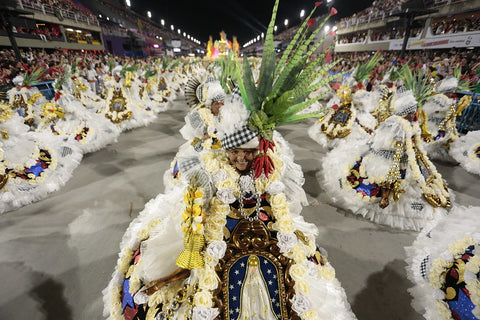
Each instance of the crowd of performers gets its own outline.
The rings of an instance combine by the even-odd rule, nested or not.
[[[428,319],[480,319],[480,285],[479,280],[480,258],[475,254],[480,241],[478,208],[464,207],[456,203],[453,192],[437,170],[431,159],[461,163],[470,172],[479,174],[480,152],[478,136],[473,132],[460,138],[455,126],[455,119],[470,103],[468,94],[461,98],[453,95],[464,84],[454,75],[434,84],[407,66],[394,72],[372,91],[363,90],[365,77],[378,60],[377,54],[367,66],[359,66],[353,76],[334,89],[325,85],[333,79],[327,72],[336,62],[326,66],[322,56],[314,60],[296,59],[292,44],[279,61],[270,60],[267,44],[260,64],[238,64],[237,69],[223,65],[216,79],[208,72],[199,78],[190,78],[185,89],[185,96],[191,108],[180,131],[185,140],[164,176],[165,191],[146,204],[145,208],[130,225],[122,239],[118,262],[109,284],[104,291],[105,316],[114,319],[355,319],[345,295],[324,250],[314,243],[318,229],[301,216],[302,205],[307,205],[302,168],[295,163],[292,150],[275,128],[282,124],[315,116],[320,118],[308,131],[326,152],[318,178],[333,202],[340,207],[378,223],[395,229],[421,231],[415,243],[407,249],[409,279],[415,284],[411,291],[414,308]],[[233,69],[243,73],[233,81],[223,73]],[[318,103],[328,95],[332,96],[325,105]]]
[[[480,136],[477,130],[460,137],[454,121],[470,103],[468,95],[454,97],[465,86],[460,76],[451,76],[435,83],[408,65],[392,71],[370,91],[363,89],[369,73],[381,57],[376,55],[337,86],[329,85],[335,77],[327,73],[338,61],[326,64],[324,55],[307,59],[316,49],[310,38],[305,36],[311,12],[279,60],[275,58],[273,43],[274,16],[267,32],[261,63],[226,59],[214,66],[196,61],[156,62],[116,65],[114,60],[102,79],[88,80],[88,72],[79,73],[78,64],[65,64],[65,72],[55,80],[56,96],[49,102],[30,86],[32,74],[15,78],[15,87],[9,91],[9,103],[1,105],[1,194],[2,213],[38,199],[64,184],[85,152],[97,150],[114,141],[122,131],[147,125],[178,95],[185,96],[190,108],[180,132],[185,139],[164,176],[165,191],[150,201],[129,226],[121,242],[119,258],[110,282],[104,292],[104,316],[110,319],[185,319],[202,320],[227,319],[356,319],[324,250],[315,243],[318,228],[302,219],[302,205],[309,205],[303,187],[304,179],[301,167],[295,163],[293,152],[276,128],[284,124],[313,117],[319,118],[308,133],[326,152],[318,178],[334,205],[390,228],[420,232],[416,241],[406,249],[413,307],[427,319],[480,319],[480,258],[477,254],[480,242],[479,209],[456,203],[454,194],[433,163],[432,159],[459,163],[472,174],[480,174]]]
[[[70,64],[65,62],[54,83],[55,95],[50,101],[33,85],[40,80],[45,69],[39,68],[17,75],[13,80],[14,85],[7,93],[7,101],[0,103],[0,214],[46,197],[48,193],[57,190],[67,182],[82,159],[83,154],[96,151],[116,141],[121,132],[139,127],[145,126],[155,120],[159,112],[165,111],[178,94],[183,94],[183,88],[188,77],[195,76],[200,67],[192,60],[147,60],[120,64],[112,58],[102,74],[95,74],[94,79],[89,76],[95,61],[79,59]]]

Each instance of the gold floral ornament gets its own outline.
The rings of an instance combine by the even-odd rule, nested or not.
[[[42,94],[38,92],[37,92],[33,94],[30,98],[27,103],[32,105],[35,104],[36,101],[42,97]]]
[[[56,119],[57,117],[62,119],[65,115],[62,108],[53,103],[49,102],[46,102],[42,107],[42,115],[45,119],[46,121],[50,121]]]
[[[402,157],[404,145],[401,141],[396,141],[394,146],[396,151],[393,157],[393,163],[388,172],[386,176],[386,180],[381,186],[390,190],[393,192],[393,198],[396,202],[400,199],[400,194],[405,193],[405,190],[401,189],[401,181],[402,179],[400,169],[400,162]]]
[[[466,108],[470,105],[472,101],[472,97],[469,95],[464,95],[460,100],[458,104],[456,115],[457,116],[461,116],[461,115]]]
[[[176,263],[181,268],[190,270],[204,267],[204,261],[201,252],[205,244],[204,227],[204,213],[202,208],[203,202],[203,192],[194,185],[196,184],[191,184],[187,189],[184,199],[186,206],[185,210],[182,215],[182,229],[185,235],[184,238],[184,249],[177,258]]]

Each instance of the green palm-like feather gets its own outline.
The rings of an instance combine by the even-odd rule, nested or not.
[[[458,66],[454,68],[454,75],[458,80],[458,84],[456,90],[456,91],[461,92],[471,92],[473,89],[473,81],[465,77],[462,77],[461,69],[462,68]]]
[[[273,10],[272,15],[266,34],[264,45],[264,49],[262,57],[262,60],[259,77],[259,82],[257,92],[261,99],[265,98],[271,91],[274,78],[275,64],[274,38],[273,33],[277,11],[278,10],[279,0],[276,0]]]
[[[297,32],[294,36],[285,50],[281,58],[276,67],[275,72],[276,76],[280,71],[280,69],[284,67],[287,60],[290,54],[300,37],[305,33],[308,21],[316,10],[316,7],[314,7],[309,14],[302,24]]]
[[[243,63],[243,84],[245,88],[246,93],[248,97],[250,111],[258,110],[260,109],[261,99],[258,94],[257,90],[255,86],[255,81],[246,56],[244,56]]]
[[[413,73],[408,62],[399,70],[399,75],[407,89],[412,91],[418,104],[418,108],[421,109],[426,99],[430,96],[433,91],[433,86],[429,79],[428,75],[424,75],[420,70],[416,73]]]
[[[361,83],[369,77],[371,72],[378,63],[383,57],[379,52],[376,52],[368,62],[366,63],[361,64],[358,66],[354,75],[354,79],[359,83]]]

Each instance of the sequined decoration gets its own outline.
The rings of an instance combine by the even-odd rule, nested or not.
[[[441,289],[445,294],[445,298],[444,300],[448,305],[452,314],[453,319],[478,319],[473,315],[472,311],[475,307],[470,298],[470,292],[467,290],[464,278],[465,268],[467,262],[474,256],[473,252],[474,246],[472,245],[467,248],[465,252],[461,257],[454,260],[451,265],[447,268],[446,272],[442,274],[445,278],[444,284]]]

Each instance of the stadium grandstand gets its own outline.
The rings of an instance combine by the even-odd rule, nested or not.
[[[98,52],[107,52],[119,55],[150,55],[165,54],[175,46],[179,47],[178,54],[183,55],[200,52],[201,46],[197,43],[172,31],[150,19],[137,13],[126,6],[122,6],[110,0],[92,1],[87,0],[80,2],[72,0],[8,0],[1,3],[4,18],[0,32],[0,47],[8,48],[13,46],[9,36],[7,26],[11,26],[12,35],[18,48],[33,48],[79,50]],[[179,40],[172,44],[171,40]]]

